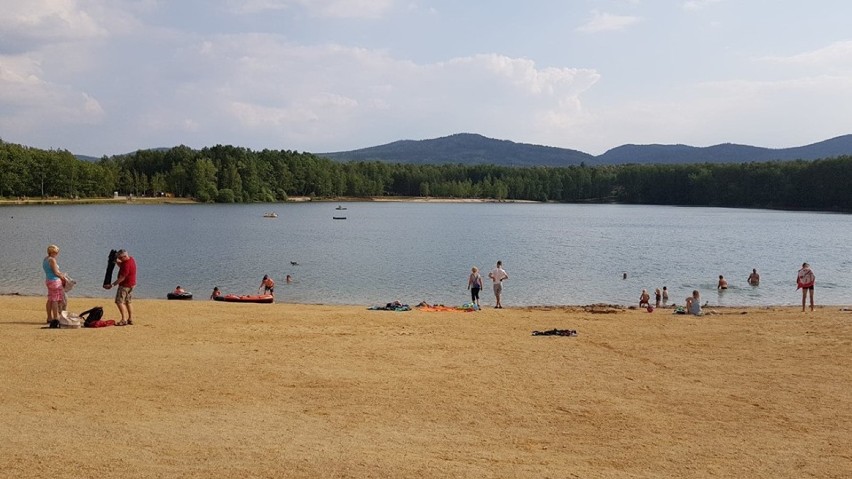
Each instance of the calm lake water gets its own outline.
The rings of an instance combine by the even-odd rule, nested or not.
[[[255,294],[264,273],[274,277],[278,302],[380,305],[396,299],[414,305],[422,300],[456,306],[470,300],[466,287],[470,266],[478,266],[485,274],[501,259],[510,277],[504,284],[505,306],[608,303],[635,305],[642,289],[669,287],[671,302],[679,303],[696,288],[711,305],[791,305],[801,303],[794,280],[801,263],[808,260],[817,275],[816,303],[847,306],[852,286],[852,262],[847,251],[852,229],[851,215],[733,209],[606,205],[393,203],[344,203],[345,211],[336,210],[337,203],[290,204],[9,206],[0,208],[0,294],[44,295],[42,261],[48,243],[60,245],[59,266],[80,282],[69,298],[84,296],[111,299],[112,293],[101,289],[109,249],[126,248],[138,260],[137,298],[162,298],[178,284],[205,300],[215,285],[226,293]],[[754,267],[763,277],[759,287],[748,286],[745,280]],[[715,288],[720,273],[728,279],[731,288],[719,294]],[[489,284],[482,294],[483,305],[494,305]],[[263,218],[265,211],[277,211],[279,218]],[[293,275],[294,283],[284,284],[285,274]],[[331,219],[345,214],[346,220]]]

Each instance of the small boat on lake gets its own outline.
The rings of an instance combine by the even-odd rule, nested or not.
[[[343,217],[334,216],[333,219],[336,220],[345,220],[347,219],[344,215]]]
[[[342,206],[343,205],[339,205],[334,209],[339,210],[347,210],[347,208]]]
[[[264,214],[263,217],[268,218],[277,218],[278,216],[278,214],[274,212],[268,212]]]

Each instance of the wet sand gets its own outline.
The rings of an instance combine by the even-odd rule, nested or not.
[[[702,318],[604,307],[593,309],[562,307],[487,309],[476,313],[368,311],[364,306],[228,304],[206,301],[138,300],[134,326],[73,330],[44,330],[44,298],[0,296],[0,477],[30,478],[391,477],[466,477],[639,478],[644,477],[849,478],[852,465],[852,314],[830,306],[805,314],[795,308],[730,308]],[[107,299],[71,299],[72,312],[104,305],[107,319],[117,318],[115,306]],[[577,337],[531,336],[532,330],[577,329]]]

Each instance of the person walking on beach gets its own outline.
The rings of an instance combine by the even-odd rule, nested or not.
[[[752,273],[749,275],[748,280],[748,284],[752,286],[758,286],[760,281],[760,276],[756,271],[756,269],[753,269]]]
[[[58,246],[52,244],[47,247],[47,255],[43,260],[43,268],[45,275],[45,282],[48,292],[46,304],[47,324],[59,319],[61,310],[64,306],[65,298],[65,294],[63,284],[69,280],[65,274],[60,271],[57,261],[57,257],[60,251]]]
[[[110,284],[110,288],[114,286],[118,287],[115,297],[115,302],[118,308],[121,318],[116,326],[133,325],[132,293],[136,283],[136,276],[137,268],[135,259],[128,254],[126,250],[122,249],[117,252],[116,263],[119,267],[118,277],[115,282]]]
[[[655,292],[655,308],[659,308],[661,306],[662,294],[660,289],[656,287]]]
[[[668,304],[667,303],[669,298],[667,287],[667,286],[664,286],[662,290],[662,303],[664,306]]]
[[[806,299],[809,295],[810,301],[810,311],[814,311],[814,292],[815,276],[808,263],[806,261],[802,266],[797,275],[797,289],[802,289],[802,311],[805,312]]]
[[[488,275],[493,283],[493,289],[496,299],[496,303],[495,308],[503,308],[501,301],[502,289],[502,281],[509,279],[508,275],[502,266],[502,261],[497,261],[496,266]]]
[[[259,294],[262,288],[265,294],[274,296],[274,287],[275,283],[268,275],[264,275],[258,291]]]
[[[474,304],[478,307],[480,306],[480,301],[479,294],[482,287],[482,278],[477,267],[473,266],[471,270],[471,274],[469,275],[468,288],[471,292],[471,299]]]

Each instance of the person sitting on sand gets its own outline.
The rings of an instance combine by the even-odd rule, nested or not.
[[[727,280],[724,279],[723,275],[719,275],[719,280],[717,285],[717,289],[721,290],[725,290],[728,288],[728,284]]]
[[[694,290],[691,297],[686,297],[686,309],[687,313],[692,314],[698,316],[702,315],[701,307],[700,302],[700,294],[698,290]]]
[[[216,288],[215,286],[211,294],[210,299],[212,300],[222,295],[219,287],[217,286]]]
[[[643,289],[639,300],[639,307],[646,307],[650,306],[650,296],[646,289]]]
[[[756,271],[756,269],[753,269],[752,273],[749,275],[748,280],[748,284],[752,286],[758,286],[760,281],[760,276]]]

